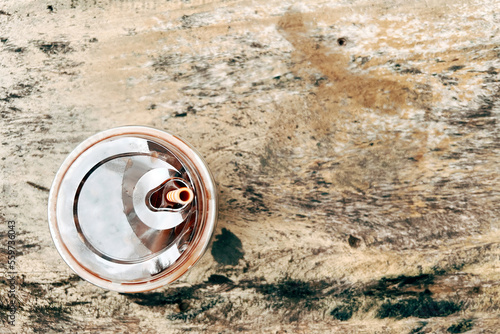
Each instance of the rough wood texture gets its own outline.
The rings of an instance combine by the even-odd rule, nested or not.
[[[19,304],[15,327],[5,324],[0,332],[149,333],[232,333],[237,332],[296,333],[462,333],[495,333],[500,327],[499,161],[500,31],[499,1],[303,1],[196,1],[3,0],[0,6],[0,84],[2,199],[0,203],[2,265],[7,263],[7,221],[15,221],[18,241],[16,294]],[[178,133],[199,149],[214,172],[220,191],[220,219],[212,247],[192,271],[175,284],[150,293],[126,295],[105,291],[79,279],[64,265],[52,243],[46,221],[46,203],[52,178],[63,159],[83,139],[103,129],[126,124],[143,124]],[[9,284],[5,275],[0,283],[0,315],[6,320]]]

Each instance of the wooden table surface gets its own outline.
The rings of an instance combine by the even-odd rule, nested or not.
[[[3,272],[0,287],[1,333],[238,333],[497,333],[500,326],[499,136],[500,90],[500,1],[409,1],[391,0],[293,1],[169,0],[3,0],[0,4],[0,115],[1,145],[0,258]],[[60,258],[49,234],[46,213],[48,190],[59,165],[77,144],[97,131],[128,124],[151,126],[181,135],[201,152],[216,177],[220,198],[219,219],[213,243],[201,261],[175,284],[147,293],[126,295],[99,289],[76,276]],[[8,324],[10,295],[8,256],[9,229],[16,232],[15,326]]]

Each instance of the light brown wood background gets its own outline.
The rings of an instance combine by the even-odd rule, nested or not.
[[[3,0],[0,4],[0,118],[1,144],[0,259],[7,268],[7,221],[15,221],[17,234],[18,310],[14,327],[4,323],[0,333],[190,333],[447,333],[451,332],[496,333],[500,327],[499,192],[500,26],[499,1],[294,1],[38,0]],[[220,192],[219,222],[213,245],[201,262],[176,284],[149,293],[129,296],[103,290],[77,278],[58,255],[50,237],[46,216],[48,191],[58,166],[78,143],[98,131],[125,124],[146,125],[177,133],[200,150],[214,173]],[[0,315],[6,320],[9,287],[5,274],[0,283]]]

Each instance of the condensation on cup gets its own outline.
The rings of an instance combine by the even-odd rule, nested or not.
[[[65,160],[56,175],[50,191],[48,210],[49,226],[55,246],[66,263],[82,278],[102,288],[129,293],[152,290],[174,281],[187,272],[203,255],[213,234],[217,217],[217,195],[214,180],[204,160],[188,143],[178,137],[166,132],[142,126],[128,126],[103,131],[82,142]]]

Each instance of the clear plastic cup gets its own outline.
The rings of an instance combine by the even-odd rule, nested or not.
[[[104,131],[87,139],[71,152],[58,171],[51,188],[48,207],[49,228],[56,247],[65,262],[82,278],[102,288],[128,293],[152,290],[174,281],[188,271],[203,255],[213,234],[217,217],[217,194],[214,180],[204,160],[188,143],[178,137],[166,132],[142,126],[127,126]]]

